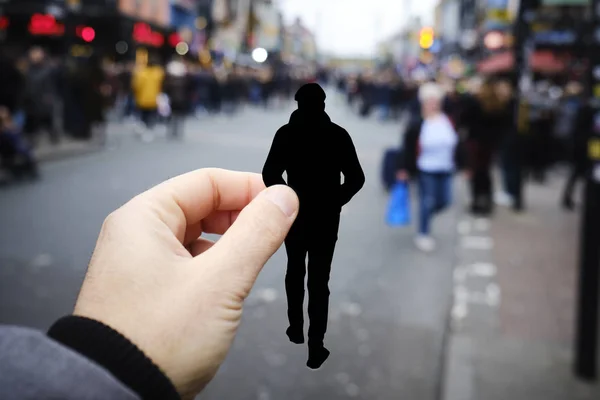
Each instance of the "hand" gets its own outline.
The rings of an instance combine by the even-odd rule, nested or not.
[[[105,220],[73,314],[100,321],[118,331],[138,346],[168,376],[184,400],[196,396],[212,378],[228,352],[240,322],[243,304],[264,264],[282,244],[298,212],[299,200],[291,188],[279,185],[265,189],[261,175],[215,169],[201,169],[169,180],[136,197],[114,212]],[[215,243],[200,237],[202,233],[225,234]]]
[[[400,170],[396,173],[396,177],[398,181],[407,181],[409,178],[409,176],[406,170]]]
[[[472,177],[472,171],[467,169],[465,169],[463,173],[464,174],[464,178],[468,180],[470,180]]]

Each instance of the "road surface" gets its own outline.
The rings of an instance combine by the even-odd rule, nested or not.
[[[355,142],[367,179],[365,187],[344,210],[332,271],[330,320],[326,344],[333,354],[319,371],[306,368],[307,348],[288,342],[284,332],[287,326],[284,281],[286,259],[283,248],[268,262],[247,302],[242,325],[230,355],[217,376],[199,398],[205,399],[231,400],[386,399],[432,400],[436,398],[440,381],[443,341],[451,298],[455,232],[455,211],[451,210],[436,221],[435,232],[440,244],[435,254],[425,255],[416,251],[412,245],[413,228],[388,228],[383,221],[387,199],[379,180],[379,164],[383,149],[399,142],[399,124],[362,119],[332,100],[328,110],[333,120],[346,128]],[[286,122],[292,109],[278,110],[247,109],[235,117],[209,117],[187,123],[185,141],[171,142],[161,138],[147,144],[136,141],[126,126],[116,126],[109,138],[109,148],[103,152],[44,164],[42,181],[33,184],[25,184],[0,190],[0,322],[18,324],[45,329],[57,318],[71,311],[104,216],[136,194],[170,177],[196,168],[215,167],[260,172],[276,129]]]

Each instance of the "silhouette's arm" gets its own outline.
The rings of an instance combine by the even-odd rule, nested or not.
[[[343,206],[349,202],[360,190],[363,186],[365,182],[365,176],[359,161],[354,144],[348,133],[345,130],[343,134],[344,135],[342,152],[342,161],[341,170],[344,176],[344,182],[341,186],[341,205]]]
[[[286,149],[283,132],[280,129],[275,135],[273,142],[263,168],[262,173],[264,184],[268,187],[279,184],[287,185],[282,176],[286,169],[285,165]]]

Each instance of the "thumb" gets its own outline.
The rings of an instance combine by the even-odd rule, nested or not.
[[[210,263],[223,274],[227,274],[221,282],[242,282],[243,287],[238,287],[245,295],[249,292],[263,266],[282,244],[298,213],[299,207],[298,197],[292,189],[284,185],[277,185],[268,188],[262,192],[242,210],[234,223],[208,252],[215,262]]]

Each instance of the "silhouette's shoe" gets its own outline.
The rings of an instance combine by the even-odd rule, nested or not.
[[[324,362],[326,361],[330,354],[329,350],[322,346],[317,347],[309,347],[309,357],[306,365],[312,369],[319,369]]]
[[[303,344],[304,342],[304,337],[302,328],[296,328],[291,326],[287,328],[286,333],[289,339],[292,343],[299,344]]]

